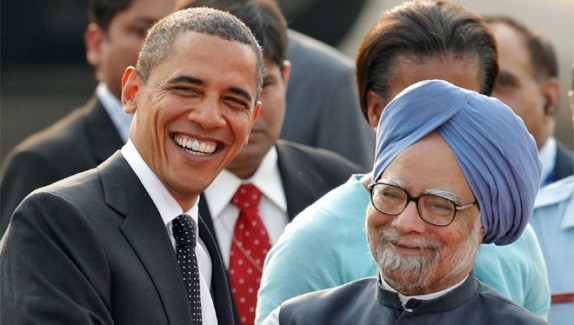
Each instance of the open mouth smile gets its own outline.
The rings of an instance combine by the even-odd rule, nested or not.
[[[180,135],[174,135],[173,139],[176,144],[187,152],[191,154],[198,155],[208,155],[212,154],[217,150],[218,146],[216,143],[210,142],[201,141],[197,139],[190,138],[184,137]]]

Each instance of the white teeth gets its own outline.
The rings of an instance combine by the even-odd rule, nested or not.
[[[214,152],[216,148],[216,144],[210,144],[203,142],[201,142],[195,139],[190,139],[184,138],[176,137],[174,138],[176,142],[176,143],[182,147],[192,151],[205,154],[209,154]]]

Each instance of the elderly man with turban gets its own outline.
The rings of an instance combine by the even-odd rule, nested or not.
[[[524,229],[532,212],[541,170],[535,143],[522,121],[507,106],[495,99],[457,87],[445,81],[431,80],[417,83],[404,90],[385,108],[378,126],[376,155],[366,224],[369,247],[379,269],[379,276],[359,280],[334,288],[310,293],[288,300],[267,319],[267,323],[294,324],[426,324],[437,323],[460,324],[542,324],[546,322],[478,281],[472,271],[475,258],[481,242],[502,245],[510,244],[518,238]]]

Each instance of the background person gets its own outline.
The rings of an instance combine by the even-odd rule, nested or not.
[[[551,324],[561,325],[569,324],[574,316],[574,279],[570,268],[564,266],[574,263],[574,219],[574,176],[570,176],[542,188],[537,197],[533,214],[530,223],[536,232],[538,236],[548,269],[549,284],[552,292],[551,306],[548,319]],[[569,101],[571,113],[574,121],[574,78],[569,93]],[[574,65],[571,72],[574,77]]]
[[[555,138],[554,134],[561,90],[558,73],[558,61],[553,46],[547,39],[536,33],[520,22],[508,16],[490,16],[485,19],[491,27],[497,43],[498,59],[500,70],[492,95],[498,98],[513,109],[525,122],[528,129],[536,140],[543,166],[541,186],[574,174],[574,154]]]
[[[29,137],[12,150],[3,162],[0,184],[0,236],[4,233],[14,210],[26,195],[36,189],[77,173],[95,167],[109,157],[127,141],[132,117],[123,112],[120,100],[121,92],[121,77],[126,67],[136,65],[137,57],[149,28],[158,20],[174,10],[175,0],[90,0],[88,7],[89,22],[84,37],[87,61],[94,69],[99,83],[92,98],[82,107],[78,108],[48,128]]]

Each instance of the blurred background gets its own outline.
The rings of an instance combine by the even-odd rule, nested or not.
[[[0,40],[0,160],[3,160],[8,151],[27,136],[51,124],[73,109],[84,104],[91,95],[96,84],[91,67],[86,63],[84,50],[83,35],[87,22],[87,0],[38,0],[16,1],[0,2],[1,35]],[[557,122],[556,136],[570,148],[574,148],[574,133],[567,98],[567,92],[571,84],[571,68],[574,61],[574,0],[457,0],[456,2],[480,14],[509,14],[542,33],[552,41],[558,53],[562,91],[561,105]],[[291,28],[319,39],[339,49],[347,56],[353,58],[363,35],[381,12],[402,2],[390,0],[281,0],[280,2]]]

